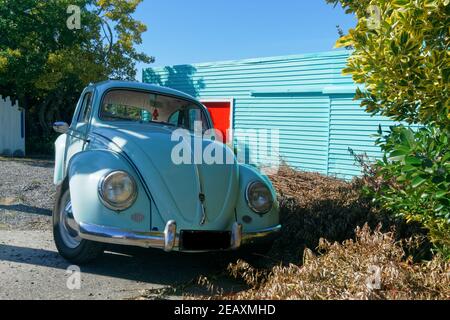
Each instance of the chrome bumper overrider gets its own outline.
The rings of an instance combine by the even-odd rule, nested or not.
[[[176,222],[172,220],[166,224],[164,232],[132,232],[115,228],[83,223],[79,223],[77,228],[80,237],[84,239],[99,242],[143,247],[148,248],[158,248],[167,251],[177,250],[179,246],[179,234],[177,233]],[[256,242],[262,240],[276,236],[281,231],[281,224],[252,232],[242,232],[242,224],[234,223],[232,227],[230,249],[237,249],[243,244]]]

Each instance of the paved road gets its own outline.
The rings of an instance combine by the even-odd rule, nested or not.
[[[80,289],[71,289],[77,282],[69,281],[74,279],[66,269],[71,265],[59,256],[54,246],[50,232],[34,230],[28,231],[10,231],[2,230],[0,234],[0,299],[118,299],[135,298],[149,290],[153,291],[175,285],[187,283],[200,275],[206,275],[220,271],[220,265],[208,255],[167,254],[158,250],[128,249],[124,252],[106,252],[104,256],[94,263],[80,268]],[[177,298],[177,296],[160,296],[155,293],[155,298]]]
[[[150,298],[179,298],[182,294],[199,291],[195,285],[184,286],[197,277],[204,275],[218,275],[223,271],[226,262],[216,254],[192,254],[168,253],[158,250],[134,248],[114,247],[105,253],[103,257],[91,264],[80,268],[80,288],[76,289],[76,276],[66,270],[71,265],[57,254],[52,237],[50,218],[54,192],[51,182],[52,163],[47,161],[13,161],[0,158],[0,299],[122,299],[133,298],[143,295]],[[228,289],[238,285],[224,278],[218,284]],[[174,294],[160,294],[175,286],[187,289],[179,290]]]

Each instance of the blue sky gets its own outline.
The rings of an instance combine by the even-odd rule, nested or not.
[[[143,36],[143,44],[138,48],[157,59],[153,65],[139,64],[137,78],[141,80],[141,71],[143,67],[193,63],[279,55],[296,54],[332,50],[337,37],[336,25],[339,24],[345,31],[355,26],[356,20],[353,16],[344,14],[343,8],[325,4],[324,0],[191,0],[143,0],[134,17],[148,25],[148,30]]]

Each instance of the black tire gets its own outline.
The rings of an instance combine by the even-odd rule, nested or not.
[[[70,193],[68,181],[66,179],[58,188],[56,196],[56,199],[52,217],[53,223],[53,233],[55,245],[60,255],[71,263],[82,265],[92,261],[100,256],[104,250],[104,244],[91,241],[72,236],[74,240],[73,246],[68,245],[67,235],[62,233],[67,230],[67,226],[63,228],[61,224],[61,210],[67,205],[67,196],[70,202]],[[70,232],[74,231],[70,228]],[[79,244],[75,243],[79,241]]]

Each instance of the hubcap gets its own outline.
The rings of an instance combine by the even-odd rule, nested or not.
[[[77,229],[77,225],[73,217],[72,206],[69,192],[66,192],[63,197],[62,202],[61,200],[62,205],[60,209],[60,214],[59,229],[61,237],[63,241],[66,246],[73,249],[79,246],[81,242],[81,239],[78,234]]]

